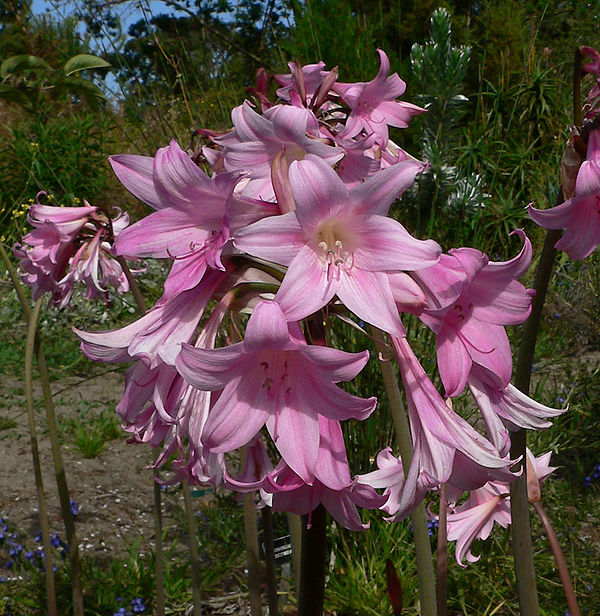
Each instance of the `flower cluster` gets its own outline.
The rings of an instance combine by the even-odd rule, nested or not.
[[[86,356],[105,363],[131,361],[124,396],[116,409],[134,441],[162,447],[156,466],[175,455],[176,480],[183,478],[258,493],[273,509],[308,514],[321,502],[340,523],[353,530],[364,529],[357,507],[381,508],[397,520],[409,514],[428,491],[447,481],[462,489],[477,489],[490,480],[510,482],[509,431],[519,427],[542,428],[560,411],[537,404],[510,385],[512,361],[504,326],[522,323],[529,315],[532,292],[517,281],[531,263],[531,244],[522,231],[517,232],[524,246],[513,260],[492,263],[481,251],[463,247],[444,254],[436,241],[416,239],[389,212],[391,205],[426,167],[390,139],[389,126],[403,128],[423,109],[396,99],[404,93],[405,84],[390,68],[386,54],[379,49],[381,69],[371,82],[339,83],[337,70],[327,71],[322,63],[305,66],[290,64],[291,74],[275,76],[278,100],[269,98],[266,73],[259,72],[255,91],[261,111],[248,100],[232,111],[232,129],[222,135],[203,130],[211,142],[202,148],[206,172],[174,141],[153,156],[121,155],[110,158],[114,172],[129,191],[156,211],[117,234],[113,251],[120,256],[167,259],[172,262],[161,299],[143,317],[121,329],[104,332],[78,332]],[[388,448],[377,455],[378,471],[352,477],[340,422],[367,419],[376,407],[376,399],[353,396],[337,385],[352,380],[368,362],[368,352],[351,353],[329,346],[330,319],[353,320],[384,331],[390,337],[406,394],[415,454],[407,472]],[[452,409],[430,381],[406,338],[401,313],[415,314],[435,333],[439,369],[448,399],[460,395],[468,385],[485,421],[487,439]],[[244,467],[236,474],[230,470],[229,453],[246,445]],[[274,461],[266,451],[278,451]]]
[[[41,204],[38,200],[46,193],[39,193],[36,202],[29,210],[28,221],[35,229],[23,237],[23,244],[15,246],[14,253],[18,259],[23,281],[31,287],[34,299],[38,299],[46,293],[50,293],[54,304],[63,307],[69,303],[76,282],[83,282],[86,286],[86,298],[91,299],[97,297],[107,298],[107,285],[112,285],[121,295],[130,288],[121,266],[115,259],[112,249],[112,240],[130,224],[128,214],[118,211],[116,217],[111,219],[106,213],[86,202],[80,207],[60,207]]]
[[[136,597],[130,601],[131,609],[127,609],[125,606],[121,606],[114,612],[113,616],[134,616],[135,614],[142,613],[146,611],[146,607],[143,601],[140,597]],[[122,599],[118,596],[117,600],[119,603]]]

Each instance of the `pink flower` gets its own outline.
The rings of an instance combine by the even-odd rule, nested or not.
[[[529,205],[528,210],[529,216],[539,225],[547,229],[565,229],[564,235],[555,243],[555,248],[562,250],[572,259],[577,260],[583,259],[590,255],[600,242],[600,129],[593,129],[589,134],[586,159],[582,164],[577,175],[574,197],[555,207],[545,210],[537,210]]]
[[[340,423],[319,415],[320,439],[314,481],[309,486],[285,464],[281,463],[263,484],[266,491],[273,493],[273,511],[289,511],[300,515],[309,514],[310,525],[310,513],[321,503],[339,523],[350,530],[359,531],[369,528],[369,524],[363,524],[356,506],[371,509],[376,509],[382,506],[387,497],[378,495],[372,487],[352,482]]]
[[[280,212],[275,206],[260,203],[234,195],[234,189],[240,177],[239,173],[224,173],[210,179],[173,140],[169,146],[158,150],[154,158],[130,155],[115,156],[110,159],[113,169],[123,184],[136,196],[158,210],[133,225],[119,235],[115,244],[116,254],[139,257],[172,258],[174,263],[165,285],[165,295],[169,296],[190,289],[199,283],[208,268],[224,270],[221,255],[230,235],[237,229],[266,216]]]
[[[24,282],[32,288],[34,300],[48,292],[52,294],[52,302],[62,307],[69,303],[76,282],[83,282],[86,286],[86,297],[90,299],[97,297],[107,298],[107,285],[112,285],[121,294],[128,290],[129,285],[120,265],[114,258],[111,241],[128,226],[128,215],[120,213],[110,221],[99,209],[86,203],[84,207],[67,208],[50,206],[37,203],[31,207],[28,220],[36,228],[23,238],[23,244],[15,247],[14,252],[18,259]]]
[[[250,254],[287,266],[287,272],[276,297],[287,319],[294,321],[302,319],[323,307],[336,295],[358,317],[395,335],[404,333],[387,276],[389,272],[420,269],[436,263],[441,251],[437,243],[431,240],[421,241],[412,237],[401,224],[386,215],[393,200],[410,186],[415,176],[424,166],[416,161],[405,161],[378,173],[350,191],[326,162],[309,154],[305,160],[292,163],[289,174],[296,210],[283,215],[262,220],[239,231],[234,238],[235,247]]]
[[[171,297],[161,300],[141,318],[122,328],[103,332],[87,332],[73,328],[74,332],[82,340],[81,348],[85,355],[94,361],[109,362],[124,362],[134,358],[141,358],[149,368],[155,368],[162,362],[173,366],[183,342],[188,342],[192,337],[209,301],[223,281],[227,279],[227,272],[209,271],[200,285]]]
[[[498,449],[502,455],[508,454],[510,446],[509,430],[528,429],[540,430],[551,426],[551,422],[546,420],[566,412],[567,408],[561,409],[555,409],[539,403],[530,398],[509,383],[505,388],[498,388],[495,376],[475,364],[472,369],[468,379],[468,386],[480,410],[486,426],[486,431],[490,440]]]
[[[492,478],[508,480],[514,478],[509,469],[510,461],[502,458],[489,441],[484,438],[467,422],[449,408],[431,382],[405,338],[392,338],[397,356],[406,397],[414,450],[412,461],[406,477],[401,460],[395,458],[389,450],[385,450],[376,457],[379,470],[357,477],[357,481],[379,488],[385,488],[389,497],[384,510],[398,520],[408,516],[425,496],[426,492],[450,480],[464,488],[481,486]]]
[[[274,75],[274,79],[280,87],[276,92],[278,98],[297,106],[309,106],[315,109],[324,101],[330,89],[337,78],[337,68],[330,71],[323,70],[326,65],[322,62],[301,66],[297,63],[289,62],[290,74],[284,74]]]
[[[419,318],[436,333],[438,369],[448,397],[458,396],[464,388],[473,365],[481,366],[496,377],[498,390],[508,386],[512,370],[512,356],[507,336],[503,326],[522,323],[529,315],[534,290],[528,290],[516,280],[525,272],[531,262],[532,246],[523,231],[516,231],[525,240],[521,253],[511,260],[504,262],[490,262],[485,254],[473,248],[452,249],[449,254],[454,260],[453,264],[448,259],[431,269],[434,273],[424,273],[430,279],[439,276],[439,281],[450,282],[442,295],[435,297],[435,288],[430,284],[429,288],[434,291],[434,301],[439,307],[426,308]],[[417,272],[414,276],[418,280],[422,272]]]
[[[471,554],[471,545],[475,538],[483,540],[488,538],[495,522],[506,529],[511,523],[509,485],[500,481],[493,481],[486,484],[477,490],[471,491],[467,501],[455,509],[449,512],[447,519],[448,541],[457,541],[455,554],[457,562],[462,566],[467,566],[463,563],[464,557],[471,563],[476,562],[481,557]],[[551,451],[537,458],[527,449],[528,496],[530,503],[539,500],[539,483],[547,478],[556,468],[549,466]]]
[[[463,504],[447,515],[447,536],[449,541],[457,541],[455,556],[458,563],[462,566],[467,566],[463,563],[464,557],[471,563],[476,562],[481,557],[472,555],[470,548],[475,537],[482,540],[488,539],[495,521],[505,529],[510,525],[511,519],[509,499],[509,486],[500,482],[491,482],[470,493],[469,499]]]
[[[347,120],[345,128],[342,134],[346,138],[355,137],[362,129],[368,134],[374,133],[378,135],[381,144],[384,148],[389,138],[388,125],[402,128],[406,128],[413,116],[424,112],[425,110],[413,104],[395,100],[405,92],[406,84],[396,73],[389,75],[390,65],[388,56],[379,48],[377,51],[380,57],[380,69],[377,76],[371,82],[345,83],[336,83],[332,88],[340,94],[344,103],[349,107],[351,112]]]
[[[286,105],[275,105],[259,116],[247,102],[232,111],[233,131],[213,140],[224,148],[224,162],[226,170],[231,172],[242,171],[249,174],[249,181],[243,186],[242,195],[267,201],[273,201],[274,195],[270,178],[272,161],[284,149],[288,164],[295,160],[302,160],[306,155],[311,154],[325,160],[329,165],[333,165],[343,157],[343,151],[326,143],[320,136],[318,122],[314,114],[308,109]]]
[[[123,418],[125,430],[131,433],[134,442],[147,442],[156,447],[162,443],[162,450],[153,467],[159,467],[175,453],[179,454],[172,467],[178,477],[192,477],[199,482],[220,482],[224,471],[224,456],[214,455],[204,449],[201,442],[203,430],[211,404],[211,393],[193,388],[181,377],[174,367],[161,362],[155,368],[150,368],[142,361],[138,361],[127,371],[125,392],[115,411]],[[224,316],[232,301],[232,294],[226,294],[201,330],[194,345],[199,348],[214,348],[216,337]]]
[[[184,345],[175,365],[186,380],[197,389],[221,392],[210,412],[203,434],[203,445],[216,453],[231,451],[249,442],[265,424],[284,460],[305,483],[312,483],[315,476],[317,455],[319,447],[319,428],[318,413],[337,421],[350,418],[365,419],[375,408],[376,398],[363,399],[353,396],[336,387],[333,383],[353,379],[368,360],[368,352],[349,353],[321,346],[310,346],[292,334],[277,302],[265,301],[257,306],[247,324],[244,341],[228,347],[206,350]]]

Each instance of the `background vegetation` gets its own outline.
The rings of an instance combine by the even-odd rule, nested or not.
[[[510,231],[524,226],[539,251],[543,234],[525,218],[524,206],[533,200],[538,208],[553,205],[558,189],[558,168],[571,117],[570,88],[573,52],[578,44],[600,47],[600,3],[571,0],[436,1],[424,0],[285,0],[222,0],[166,1],[170,11],[153,15],[147,2],[49,2],[50,12],[34,16],[29,0],[0,0],[0,61],[20,53],[38,56],[51,70],[28,68],[4,78],[0,86],[0,236],[9,246],[26,231],[26,209],[40,189],[48,192],[57,203],[72,204],[85,197],[92,204],[123,207],[137,217],[146,210],[120,187],[106,163],[110,153],[152,154],[175,137],[183,147],[198,147],[191,135],[196,128],[228,129],[230,109],[241,102],[261,65],[272,74],[287,72],[289,60],[339,66],[341,81],[370,80],[379,68],[375,48],[383,48],[408,86],[404,98],[428,106],[429,113],[415,119],[409,129],[391,135],[402,147],[432,163],[416,187],[395,206],[394,214],[416,235],[436,238],[446,250],[456,245],[475,245],[496,260],[515,253],[518,241],[507,238]],[[535,364],[536,397],[552,405],[570,404],[570,410],[530,444],[537,454],[552,448],[558,476],[546,484],[546,503],[562,539],[584,613],[595,614],[600,601],[598,584],[600,480],[593,473],[600,459],[600,382],[598,378],[599,257],[595,255],[581,264],[559,259]],[[406,606],[414,605],[416,583],[409,524],[386,525],[374,515],[372,531],[358,535],[332,526],[329,537],[333,553],[328,589],[328,608],[338,614],[391,614],[385,592],[385,558],[390,554],[403,581]],[[508,532],[497,530],[481,548],[482,560],[466,570],[450,565],[450,611],[454,614],[517,615]],[[219,497],[225,507],[208,506],[198,530],[205,547],[207,585],[223,592],[224,561],[229,568],[226,578],[230,586],[244,581],[239,545],[240,509],[230,497]],[[49,312],[42,331],[52,333],[48,354],[54,379],[73,371],[87,375],[92,369],[69,334],[71,325],[95,327],[127,322],[131,310],[127,303],[89,309],[80,301],[69,314]],[[152,603],[152,564],[133,553],[126,570],[118,559],[106,570],[89,560],[88,595],[100,587],[110,594],[89,613],[112,614],[119,596],[143,596],[149,609]],[[349,425],[347,439],[353,468],[366,471],[391,433],[376,365],[370,366],[351,387],[380,396],[379,414],[362,424]],[[24,335],[13,295],[3,292],[0,302],[0,372],[18,374]],[[563,616],[564,604],[547,543],[538,527],[534,526],[536,561],[545,616]],[[64,436],[78,443],[83,455],[97,455],[115,430],[108,416],[90,411],[80,416],[83,432],[74,422],[63,424]],[[19,613],[36,614],[40,571],[23,563],[22,584],[1,588],[0,614],[8,614],[28,596]],[[105,93],[102,100],[80,83],[55,82],[57,72],[70,57],[93,52],[108,61],[112,68],[87,70],[81,76]],[[175,613],[183,613],[189,594],[184,565],[168,572],[168,594]],[[342,348],[359,350],[370,344],[363,336],[337,332]],[[159,266],[146,276],[145,293],[150,300],[159,293],[162,271]],[[421,333],[414,341],[433,366],[432,340]],[[450,17],[429,23],[433,11],[442,4]],[[3,408],[0,420],[10,425],[10,411]]]

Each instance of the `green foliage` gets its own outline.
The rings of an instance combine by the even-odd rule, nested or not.
[[[114,120],[110,114],[99,115],[88,112],[82,112],[76,115],[44,119],[40,117],[28,118],[8,130],[5,138],[0,145],[0,173],[4,179],[0,187],[0,199],[4,206],[0,214],[0,224],[6,242],[17,241],[27,229],[24,214],[38,192],[43,190],[53,196],[56,204],[73,205],[85,198],[94,204],[105,203],[106,195],[112,179],[108,173],[107,154],[112,148],[110,133]],[[78,77],[70,77],[72,81]]]
[[[104,450],[110,441],[122,437],[123,433],[120,427],[121,424],[113,409],[87,403],[83,399],[75,416],[71,417],[61,417],[59,428],[61,435],[72,442],[84,458],[95,458]]]
[[[0,98],[16,103],[24,110],[30,113],[39,113],[45,116],[49,113],[46,97],[60,98],[68,95],[83,98],[94,111],[99,109],[100,101],[106,99],[103,91],[91,80],[71,75],[86,70],[110,67],[109,63],[98,57],[87,54],[80,54],[68,60],[64,67],[59,70],[53,69],[43,58],[28,54],[21,54],[5,59],[0,67],[0,76],[3,80],[0,92]]]

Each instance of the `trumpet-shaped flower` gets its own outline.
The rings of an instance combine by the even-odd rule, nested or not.
[[[538,430],[550,427],[551,423],[548,419],[564,413],[567,409],[555,409],[537,402],[520,391],[510,383],[505,388],[498,388],[494,375],[490,375],[488,371],[478,366],[474,366],[468,378],[468,386],[479,408],[485,423],[488,437],[503,455],[508,453],[510,442],[508,430],[516,431],[520,428]]]
[[[371,486],[353,482],[351,478],[340,422],[319,415],[320,439],[314,481],[309,486],[282,461],[263,483],[264,490],[273,493],[273,511],[291,511],[299,515],[310,514],[321,503],[340,524],[351,530],[360,531],[369,528],[369,524],[363,524],[356,506],[371,509],[376,509],[382,506],[387,497],[378,495]]]
[[[270,178],[272,161],[284,149],[288,164],[295,160],[302,160],[308,153],[321,158],[332,166],[344,156],[341,150],[326,143],[320,136],[318,122],[314,114],[306,108],[286,105],[277,105],[267,110],[264,115],[258,115],[247,102],[233,110],[232,115],[234,130],[213,141],[224,148],[224,161],[225,169],[230,172],[243,171],[249,174],[249,180],[244,186],[242,194],[265,201],[273,201],[274,193]]]
[[[433,240],[420,241],[412,237],[401,224],[386,215],[393,200],[411,185],[415,175],[423,169],[423,163],[407,160],[380,172],[349,191],[332,168],[321,159],[308,155],[305,160],[292,163],[289,174],[296,209],[283,215],[262,220],[239,231],[234,238],[235,247],[248,253],[287,266],[287,272],[276,297],[287,318],[292,321],[300,320],[325,306],[335,295],[361,319],[396,335],[404,333],[386,273],[421,269],[437,262],[441,249]]]
[[[197,349],[185,344],[175,365],[188,383],[201,390],[222,391],[210,412],[203,432],[203,444],[216,454],[231,451],[249,442],[265,424],[284,460],[305,483],[313,483],[319,446],[319,428],[318,413],[337,421],[350,418],[365,419],[375,408],[376,398],[363,399],[353,396],[336,387],[333,383],[353,379],[368,360],[368,352],[349,353],[325,347],[311,346],[291,335],[286,321],[277,302],[265,301],[257,306],[248,322],[243,342],[213,350]]]
[[[357,481],[378,488],[385,488],[389,498],[383,509],[397,520],[402,519],[410,514],[423,498],[426,492],[450,480],[464,488],[481,486],[492,478],[510,481],[513,477],[509,469],[510,461],[502,458],[490,442],[484,438],[467,422],[449,408],[425,372],[405,338],[392,338],[397,356],[406,396],[414,450],[412,461],[406,477],[401,460],[395,458],[388,449],[377,456],[378,470],[358,477]]]
[[[461,289],[456,297],[456,291],[451,292],[452,301],[448,302],[448,297],[440,297],[437,302],[442,308],[427,308],[419,318],[436,333],[438,369],[448,397],[458,396],[464,388],[473,365],[480,365],[496,376],[498,390],[508,386],[512,370],[512,360],[509,342],[503,326],[522,323],[529,315],[534,290],[528,290],[516,280],[525,272],[531,262],[532,250],[531,243],[522,231],[516,231],[524,239],[524,245],[519,255],[506,262],[489,262],[486,254],[471,248],[461,248],[450,251],[450,256],[454,258],[454,264],[446,260],[444,267],[452,271],[445,277],[449,280],[456,279],[458,283],[453,289]],[[465,279],[461,286],[460,278],[463,274]]]
[[[388,125],[403,128],[407,127],[412,117],[425,111],[425,110],[413,104],[395,100],[405,92],[406,84],[396,73],[389,75],[390,67],[389,59],[383,50],[377,49],[380,59],[380,68],[376,77],[371,82],[343,83],[335,83],[333,89],[340,94],[343,102],[349,107],[351,112],[342,135],[347,138],[355,137],[362,129],[368,134],[374,133],[378,136],[381,146],[385,147],[389,137]]]
[[[511,524],[510,501],[510,491],[509,484],[499,481],[492,481],[471,492],[467,501],[449,512],[447,518],[447,536],[449,541],[457,541],[455,553],[457,562],[464,567],[463,559],[471,563],[478,561],[480,557],[472,555],[471,546],[475,538],[483,540],[488,538],[492,530],[494,523],[498,523],[501,527],[506,528]],[[556,468],[549,466],[551,451],[537,458],[527,448],[528,480],[528,497],[529,501],[539,500],[539,483],[546,479]]]
[[[82,341],[81,348],[85,355],[92,360],[111,363],[128,361],[133,358],[141,358],[149,368],[154,368],[162,362],[173,366],[183,342],[189,342],[202,316],[207,304],[219,286],[228,277],[225,272],[211,271],[206,274],[203,283],[194,288],[184,291],[177,295],[160,301],[142,317],[123,328],[101,332],[87,332],[73,328],[75,333]]]
[[[190,289],[199,283],[208,268],[225,270],[221,260],[221,253],[231,234],[237,229],[268,215],[279,213],[276,207],[234,195],[234,189],[240,177],[239,173],[222,173],[213,178],[208,177],[173,140],[169,146],[158,150],[154,158],[130,155],[116,156],[110,159],[114,171],[128,190],[158,211],[142,219],[120,234],[115,244],[116,254],[140,257],[173,258],[174,263],[165,285],[165,295],[172,295]]]
[[[600,242],[600,129],[590,130],[588,141],[586,160],[582,163],[576,178],[575,196],[558,206],[545,210],[537,210],[529,205],[528,210],[529,216],[539,225],[547,229],[565,229],[565,234],[555,243],[555,248],[564,251],[571,259],[578,260],[583,259],[590,255]]]
[[[120,293],[125,293],[129,286],[120,264],[114,258],[111,243],[129,224],[129,215],[119,212],[115,218],[109,221],[107,216],[96,207],[86,203],[83,207],[56,207],[37,203],[32,206],[27,219],[35,228],[23,238],[23,244],[15,246],[14,253],[20,261],[19,265],[24,282],[32,288],[33,296],[36,300],[47,292],[52,293],[52,302],[62,307],[69,303],[76,281],[86,284],[86,298],[102,297],[106,298],[109,284]]]

